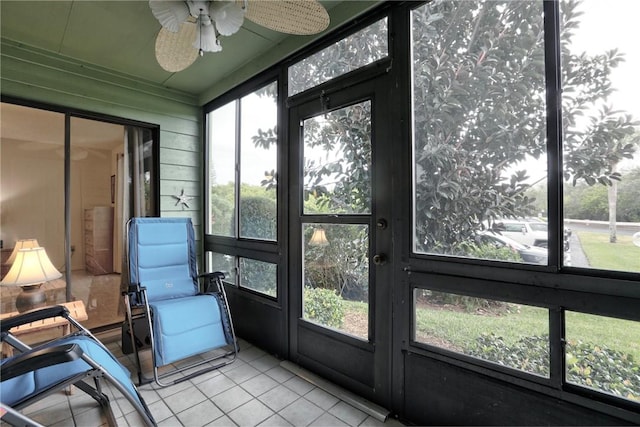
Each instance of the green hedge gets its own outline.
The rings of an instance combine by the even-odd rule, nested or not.
[[[566,380],[571,383],[588,387],[632,400],[640,401],[640,366],[633,360],[633,356],[607,347],[579,341],[568,341],[566,347]],[[466,354],[529,372],[545,376],[549,375],[549,353],[548,344],[549,340],[548,335],[524,337],[512,345],[507,345],[502,338],[493,334],[484,334],[477,338],[474,346]]]
[[[326,326],[337,328],[341,328],[343,323],[344,315],[344,309],[341,298],[334,291],[329,289],[305,287],[303,292],[304,302],[304,318],[311,320]]]

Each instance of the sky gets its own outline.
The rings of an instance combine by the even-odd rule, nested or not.
[[[600,54],[617,47],[621,53],[625,53],[625,61],[612,71],[611,78],[612,86],[616,89],[609,98],[609,103],[615,110],[623,110],[633,115],[635,119],[640,121],[640,51],[638,44],[640,33],[638,22],[640,15],[640,0],[584,0],[579,9],[583,14],[580,18],[580,27],[574,31],[572,50],[575,53],[585,52],[590,55]],[[526,169],[530,176],[530,183],[544,182],[546,174],[546,159],[537,160],[532,159],[518,166],[514,169]],[[620,171],[635,167],[640,167],[640,153],[637,153],[633,160],[624,160],[620,165]]]
[[[257,185],[265,178],[265,171],[277,170],[277,161],[274,149],[268,151],[258,148],[253,149],[251,137],[257,134],[258,129],[266,130],[275,127],[277,111],[274,100],[266,96],[260,97],[252,93],[242,98],[241,134],[242,154],[241,164],[242,182]],[[211,119],[214,147],[211,161],[216,184],[224,184],[234,181],[235,173],[235,153],[234,149],[235,127],[235,102],[223,106],[211,113]]]
[[[614,87],[619,88],[611,97],[614,107],[626,110],[640,120],[640,50],[637,45],[640,38],[638,18],[640,18],[640,0],[586,0],[582,7],[584,14],[581,18],[582,23],[574,42],[576,49],[592,54],[601,53],[611,49],[617,48],[626,55],[626,60],[612,71],[612,80]]]

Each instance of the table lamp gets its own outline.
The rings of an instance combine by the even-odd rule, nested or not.
[[[15,261],[18,251],[21,249],[40,247],[38,243],[37,239],[23,239],[16,241],[13,250],[11,254],[4,264],[11,265]]]
[[[45,306],[46,300],[46,295],[40,286],[45,282],[62,277],[62,275],[53,265],[48,257],[44,248],[41,247],[18,249],[13,265],[0,284],[4,286],[19,286],[23,289],[16,299],[16,308],[20,313],[37,308]]]
[[[330,245],[329,244],[329,242],[326,236],[325,230],[324,229],[319,227],[320,228],[315,228],[312,236],[309,242],[309,245],[314,246],[318,246],[322,247]]]

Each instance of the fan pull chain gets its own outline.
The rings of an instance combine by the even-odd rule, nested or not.
[[[202,22],[203,10],[201,7],[200,12],[198,19],[199,29],[198,36],[199,34],[199,46],[200,44],[199,52],[199,56],[202,57],[204,56],[204,51],[202,47],[202,38],[203,24]]]

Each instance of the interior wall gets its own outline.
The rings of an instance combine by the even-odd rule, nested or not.
[[[54,151],[27,151],[19,148],[19,142],[3,139],[0,140],[1,158],[0,190],[2,195],[2,219],[0,227],[4,248],[13,248],[17,240],[35,238],[41,246],[45,247],[48,255],[55,266],[62,266],[64,262],[64,222],[61,218],[64,211],[64,162]]]
[[[134,123],[158,125],[160,129],[160,216],[190,216],[196,227],[196,237],[200,238],[202,190],[200,184],[202,175],[201,110],[195,97],[154,84],[131,80],[129,76],[119,75],[113,71],[68,59],[63,60],[48,53],[23,45],[3,41],[0,53],[0,90],[3,97],[11,97],[26,102],[43,103],[130,121]],[[46,204],[49,212],[55,203],[62,205],[62,196],[47,203],[41,200],[32,203],[41,207]],[[176,204],[176,196],[183,190],[190,198],[188,205]],[[48,182],[41,177],[32,181],[41,189]],[[79,187],[76,191],[84,192],[84,197],[91,199],[90,188]],[[74,217],[72,221],[75,233],[81,221]],[[94,184],[102,187],[111,183],[108,179]],[[78,257],[74,255],[73,264],[75,268]],[[104,194],[110,195],[110,190],[107,186]],[[3,206],[3,219],[6,214],[6,206]],[[105,174],[108,178],[112,173],[109,169]],[[1,203],[5,204],[5,196],[3,192]],[[109,168],[109,161],[105,161],[105,167]],[[59,240],[56,245],[64,245]]]
[[[2,153],[0,184],[0,193],[6,196],[3,200],[3,214],[0,224],[4,248],[12,248],[18,239],[35,238],[44,247],[55,266],[62,268],[65,260],[63,239],[64,231],[61,227],[64,223],[64,160],[54,151],[27,151],[19,148],[22,142],[2,140],[0,141]],[[71,209],[72,238],[71,245],[76,249],[72,255],[72,270],[84,269],[84,239],[83,222],[84,210],[96,206],[111,206],[110,187],[111,165],[95,154],[84,159],[71,162],[71,198],[73,202]],[[109,156],[111,152],[105,151],[104,155]]]

